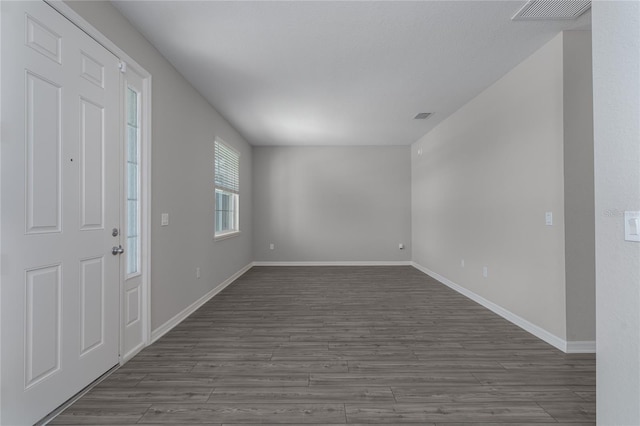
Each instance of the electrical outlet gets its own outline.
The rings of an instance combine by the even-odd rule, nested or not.
[[[483,270],[482,273],[484,278],[487,278],[488,276],[488,268],[487,266],[483,266]]]

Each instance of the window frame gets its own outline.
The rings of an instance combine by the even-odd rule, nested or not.
[[[213,199],[214,207],[213,211],[214,231],[214,240],[217,241],[235,237],[240,235],[240,217],[239,213],[240,207],[240,177],[241,157],[240,152],[217,136],[214,141],[214,182]],[[216,185],[215,177],[217,172],[215,167],[216,151],[216,144],[222,145],[226,149],[237,155],[238,164],[237,171],[237,192],[231,191],[227,188]],[[219,232],[216,230],[217,214],[217,191],[231,195],[234,199],[234,208],[233,213],[234,229]]]

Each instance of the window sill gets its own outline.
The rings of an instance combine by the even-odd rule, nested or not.
[[[229,232],[218,234],[214,236],[214,241],[218,241],[227,239],[235,237],[240,235],[240,231],[233,231]]]

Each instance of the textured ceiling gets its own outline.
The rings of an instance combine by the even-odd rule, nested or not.
[[[416,141],[436,125],[506,73],[562,30],[590,28],[590,11],[574,21],[515,22],[510,19],[525,1],[401,1],[315,2],[307,1],[255,2],[172,1],[121,1],[113,3],[138,29],[252,145],[407,145]],[[427,120],[412,120],[418,112],[434,112]]]

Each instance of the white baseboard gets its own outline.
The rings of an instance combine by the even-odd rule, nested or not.
[[[146,342],[143,341],[127,353],[121,356],[120,365],[122,365],[131,359],[147,346]]]
[[[182,311],[151,332],[151,344],[157,340],[176,326],[199,308],[233,282],[247,271],[253,266],[253,263],[249,263],[222,283],[194,302]]]
[[[461,294],[476,302],[544,341],[566,353],[595,353],[595,342],[588,341],[584,342],[569,342],[536,325],[506,309],[488,300],[468,289],[459,285],[415,262],[412,262],[412,266]]]
[[[570,354],[589,353],[596,353],[596,341],[567,341],[567,348],[565,352]]]
[[[257,261],[252,264],[255,266],[408,266],[412,265],[412,261]]]

